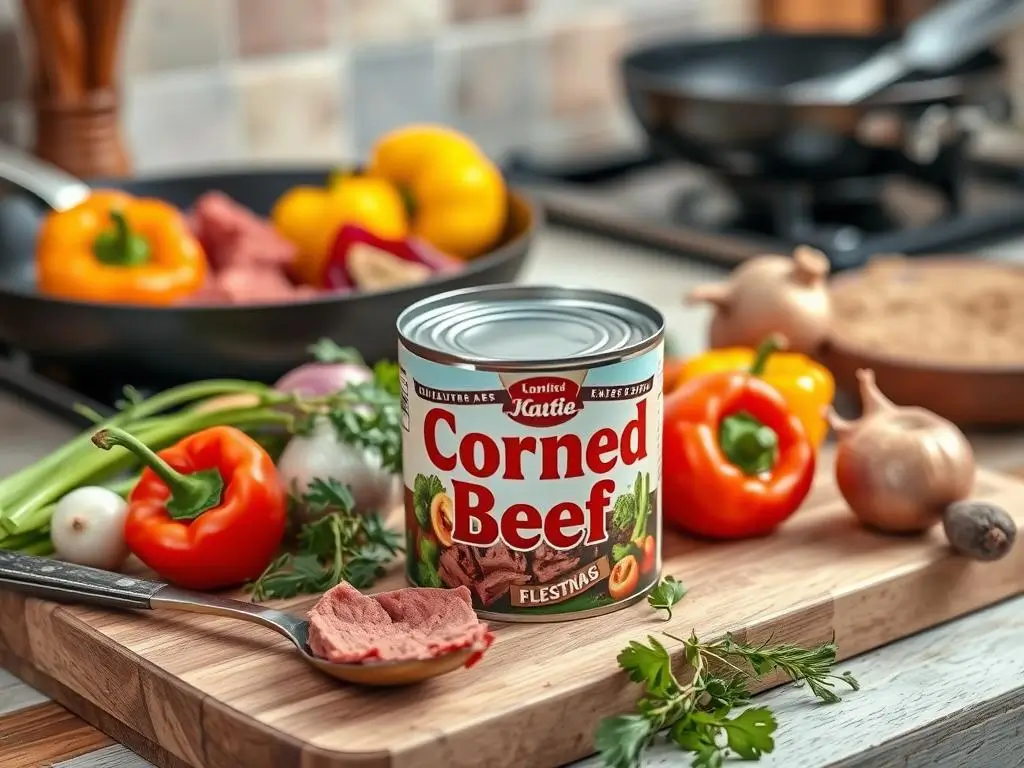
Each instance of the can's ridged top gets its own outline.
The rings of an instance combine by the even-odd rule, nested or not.
[[[524,285],[495,285],[443,293],[416,303],[406,309],[398,318],[398,331],[406,346],[424,356],[446,362],[476,366],[504,365],[514,367],[574,364],[586,365],[624,358],[643,351],[663,335],[663,319],[658,311],[642,302],[625,296],[596,290]]]

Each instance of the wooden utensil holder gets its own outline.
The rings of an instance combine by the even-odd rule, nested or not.
[[[81,178],[122,177],[131,174],[131,163],[125,147],[119,117],[119,99],[113,89],[91,91],[75,102],[60,102],[39,98],[35,100],[36,140],[33,152],[39,157]]]

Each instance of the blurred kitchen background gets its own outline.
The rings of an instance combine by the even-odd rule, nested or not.
[[[917,0],[842,0],[397,0],[144,0],[130,4],[120,63],[123,100],[121,118],[136,172],[240,161],[329,160],[362,156],[381,131],[412,121],[437,120],[469,132],[493,155],[521,146],[586,151],[638,140],[639,134],[623,100],[615,63],[622,50],[635,43],[662,37],[697,36],[762,28],[868,31],[908,19],[928,4]],[[33,114],[28,104],[27,44],[18,0],[0,0],[0,139],[25,146],[31,142]],[[1024,90],[1016,47],[1024,50],[1024,36],[1007,42],[1015,102]]]

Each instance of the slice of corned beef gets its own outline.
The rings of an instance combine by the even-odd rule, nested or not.
[[[251,211],[219,191],[212,191],[204,194],[195,202],[189,214],[189,221],[194,232],[206,251],[208,260],[216,271],[231,266],[272,266],[284,269],[295,260],[297,248],[276,231],[273,225],[257,216]]]
[[[433,658],[455,650],[474,649],[474,660],[490,645],[492,638],[486,624],[480,622],[471,607],[469,590],[464,586],[456,589],[408,588],[366,596],[347,583],[341,583],[323,595],[309,614],[309,646],[314,655],[335,663],[356,663],[376,661],[400,661]]]

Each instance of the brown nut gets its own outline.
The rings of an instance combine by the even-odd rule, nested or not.
[[[433,497],[430,507],[430,517],[433,530],[435,535],[442,546],[447,547],[452,545],[452,532],[454,525],[453,511],[454,507],[451,497],[442,491]]]

